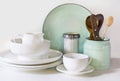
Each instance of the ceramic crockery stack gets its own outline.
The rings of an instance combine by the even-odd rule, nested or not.
[[[50,42],[49,40],[45,40],[43,37],[43,33],[26,33],[22,35],[20,35],[10,41],[10,51],[14,54],[18,56],[18,58],[20,58],[22,60],[30,60],[42,58],[46,58],[48,56],[46,55],[48,51],[50,48]]]
[[[61,64],[62,63],[61,56],[62,58],[62,54],[61,52],[56,50],[50,49],[50,41],[43,38],[43,33],[24,33],[26,34],[16,36],[16,37],[10,40],[10,45],[9,43],[10,49],[11,50],[6,50],[0,53],[0,59],[3,67],[6,68],[14,70],[22,71],[39,70],[45,69],[49,68],[54,67]]]

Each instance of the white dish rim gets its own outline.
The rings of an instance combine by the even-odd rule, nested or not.
[[[61,64],[62,62],[61,58],[60,60],[58,60],[54,62],[42,65],[31,66],[27,66],[17,65],[6,63],[2,62],[3,68],[5,68],[9,69],[9,68],[13,70],[21,71],[25,71],[38,70],[48,69],[49,68],[56,67],[56,66]],[[7,67],[6,68],[6,66],[7,66]]]
[[[58,60],[62,57],[63,53],[59,51],[51,49],[49,50],[52,51],[54,54],[55,56],[55,52],[57,56],[52,57],[44,59],[39,59],[30,61],[26,61],[18,59],[17,56],[13,55],[15,54],[12,55],[12,54],[7,57],[3,57],[6,56],[4,54],[8,55],[9,54],[11,53],[10,50],[7,50],[0,53],[0,59],[3,63],[4,62],[11,64],[22,65],[29,65],[27,66],[32,65],[44,64],[53,62]],[[14,59],[14,60],[10,58],[8,57],[13,57]],[[48,55],[51,56],[52,56],[52,54]],[[15,59],[15,57],[16,57],[16,58]]]
[[[68,74],[71,75],[81,75],[93,72],[95,70],[93,66],[89,65],[84,71],[78,72],[71,72],[66,70],[63,64],[61,64],[57,66],[56,69],[58,71],[62,73]],[[61,67],[65,70],[60,69]],[[86,69],[90,69],[86,71],[85,72]]]

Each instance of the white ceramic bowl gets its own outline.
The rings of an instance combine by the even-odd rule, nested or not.
[[[22,44],[22,39],[18,38],[17,39],[13,39],[10,41],[10,45],[9,45],[11,52],[19,56],[28,57],[37,57],[43,55],[45,55],[48,51],[50,48],[50,41],[49,40],[45,40],[42,42],[41,43],[41,44],[33,46],[30,46]]]

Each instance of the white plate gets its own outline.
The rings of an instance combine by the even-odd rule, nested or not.
[[[75,72],[67,71],[62,63],[60,66],[59,64],[56,68],[58,71],[64,73],[72,75],[81,75],[89,73],[94,71],[94,68],[92,66],[88,66],[84,71],[79,72]]]
[[[7,51],[1,52],[0,55],[0,59],[1,61],[13,64],[20,65],[32,65],[43,64],[53,62],[61,58],[62,57],[62,53],[58,51],[54,50],[51,49],[48,53],[48,57],[46,58],[33,60],[26,61],[28,60],[23,60],[19,59],[16,55],[12,54],[9,50]]]
[[[54,67],[61,64],[62,62],[62,60],[59,60],[51,63],[39,65],[40,64],[36,65],[27,66],[21,65],[17,65],[8,63],[2,62],[1,63],[3,67],[4,68],[6,68],[10,69],[8,68],[15,70],[25,71],[36,70],[40,70]]]

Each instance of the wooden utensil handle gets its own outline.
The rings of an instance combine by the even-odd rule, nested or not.
[[[99,36],[99,30],[97,26],[97,21],[98,21],[95,15],[93,13],[90,17],[91,25],[92,27],[94,40],[98,41],[102,40]]]

